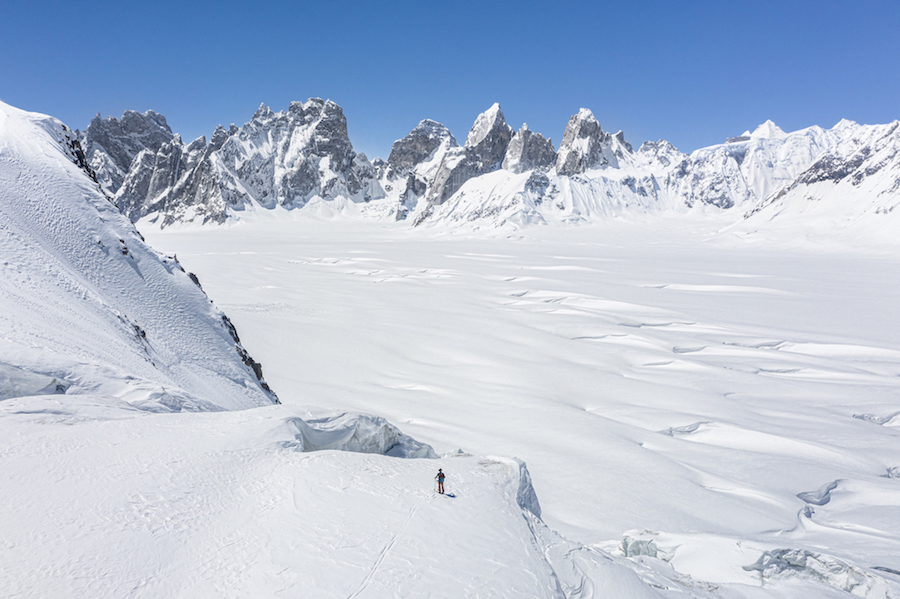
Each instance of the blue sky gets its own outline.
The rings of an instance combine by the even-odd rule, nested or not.
[[[75,128],[84,128],[94,114],[119,116],[127,109],[159,111],[186,140],[211,133],[217,124],[246,123],[261,101],[278,110],[313,96],[331,98],[344,108],[354,148],[371,156],[386,157],[392,143],[425,118],[439,120],[462,140],[477,115],[497,101],[513,128],[525,122],[559,144],[567,119],[581,107],[591,108],[606,131],[622,130],[636,148],[644,139],[667,139],[685,151],[716,143],[771,118],[787,131],[815,124],[830,127],[843,117],[865,123],[884,123],[900,118],[900,2],[687,0],[598,2],[300,2],[71,2],[5,0],[0,11],[0,99],[21,108],[51,114]]]

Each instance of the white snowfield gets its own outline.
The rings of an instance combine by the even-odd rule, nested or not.
[[[215,228],[177,225],[161,231],[139,222],[154,248],[178,256],[240,330],[243,345],[263,366],[283,405],[274,405],[239,356],[218,311],[175,262],[149,249],[73,160],[59,121],[0,105],[0,465],[0,597],[460,597],[621,598],[900,597],[900,354],[896,247],[795,239],[801,227],[757,235],[733,228],[733,215],[703,212],[624,218],[618,212],[591,226],[533,227],[489,234],[371,221],[354,204],[321,201],[305,210],[249,210],[242,221]],[[447,473],[447,497],[434,492],[437,468]]]
[[[727,231],[728,217],[690,216],[618,220],[595,226],[531,228],[494,236],[376,224],[364,219],[313,219],[286,210],[225,227],[145,230],[156,247],[179,254],[237,323],[287,405],[299,400],[338,409],[378,413],[444,455],[460,448],[474,456],[513,455],[527,462],[546,525],[584,548],[572,555],[605,551],[613,560],[627,555],[638,576],[652,563],[656,583],[618,593],[598,590],[620,577],[617,571],[597,573],[565,558],[552,564],[556,572],[584,571],[587,583],[562,586],[564,597],[635,596],[667,590],[694,596],[900,597],[900,478],[900,343],[897,339],[900,262],[895,251],[849,251],[822,244],[790,249],[795,240],[751,244]],[[461,590],[456,596],[554,596],[550,589],[531,595],[487,587]],[[443,530],[460,526],[461,513],[428,523]],[[441,465],[458,486],[453,460],[423,466],[429,473]],[[407,568],[430,580],[432,571],[411,558]],[[404,584],[372,596],[403,596]],[[410,493],[418,493],[425,480],[410,481]],[[461,499],[475,490],[457,487]]]

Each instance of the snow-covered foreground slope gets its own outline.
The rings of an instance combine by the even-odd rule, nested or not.
[[[266,405],[276,401],[261,379],[259,368],[239,344],[233,327],[178,263],[149,248],[131,224],[101,192],[73,133],[55,118],[22,111],[0,103],[0,399],[37,392],[95,393],[114,396],[153,410],[235,409]]]
[[[384,423],[371,418],[355,428],[331,416],[274,406],[238,412],[150,414],[98,397],[31,396],[0,402],[0,464],[5,482],[0,488],[4,517],[0,522],[0,594],[4,597],[475,597],[660,597],[709,596],[705,585],[696,585],[660,563],[637,564],[561,539],[538,520],[539,507],[523,464],[507,458],[458,456],[441,459],[409,459],[343,451],[307,452],[297,425],[299,415],[322,436],[341,438],[353,430],[357,439],[383,439]],[[433,492],[431,479],[439,466],[451,476],[445,497]],[[353,447],[344,441],[332,447]]]
[[[900,344],[897,340],[900,262],[895,255],[748,245],[731,235],[712,235],[709,219],[664,219],[559,229],[530,229],[526,236],[492,238],[418,231],[363,222],[315,221],[284,212],[221,228],[152,232],[153,245],[178,254],[233,317],[290,409],[292,401],[380,414],[440,452],[517,456],[528,464],[546,524],[569,538],[618,555],[652,554],[626,562],[669,568],[698,582],[691,592],[727,596],[896,596],[900,569],[900,442]],[[451,512],[432,526],[451,528],[459,514]]]

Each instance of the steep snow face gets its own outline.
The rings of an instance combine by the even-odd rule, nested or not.
[[[29,374],[58,381],[45,387],[68,393],[96,393],[114,396],[151,410],[205,410],[245,408],[277,402],[261,378],[261,370],[242,347],[233,326],[174,259],[162,257],[147,246],[129,221],[104,197],[73,133],[57,120],[0,104],[0,252],[3,274],[0,278],[0,363],[7,372],[21,372],[14,377],[32,390],[38,383],[27,383]]]
[[[364,156],[358,157],[352,148],[347,132],[346,120],[340,107],[332,101],[313,98],[304,103],[292,102],[287,111],[276,113],[262,104],[249,123],[226,132],[222,127],[217,129],[209,146],[199,142],[183,147],[180,140],[173,140],[174,148],[160,148],[154,158],[144,157],[132,171],[115,201],[135,220],[154,213],[163,226],[179,221],[224,222],[231,213],[249,208],[302,207],[314,197],[329,199],[342,197],[361,202],[367,202],[384,196],[372,166]],[[144,184],[152,179],[156,184]]]
[[[816,126],[786,134],[769,120],[752,134],[743,136],[732,142],[701,149],[692,153],[683,177],[674,184],[685,204],[704,203],[727,209],[735,206],[745,208],[762,200],[781,187],[790,183],[824,152],[842,142],[848,135],[837,130],[826,131]]]
[[[822,154],[790,183],[747,212],[745,222],[737,225],[736,229],[745,231],[774,227],[800,227],[807,231],[822,233],[854,227],[880,241],[896,240],[900,201],[900,122],[895,121],[890,124],[866,127],[839,125],[843,130],[833,129],[832,134],[850,133]]]
[[[155,151],[172,139],[173,134],[164,116],[149,110],[143,113],[127,110],[119,120],[111,116],[104,120],[97,114],[84,132],[76,131],[90,164],[95,171],[104,190],[110,196],[116,193],[124,181],[134,159],[139,153],[145,150]]]
[[[755,139],[763,138],[766,139],[783,139],[788,135],[771,120],[767,120],[766,122],[759,125],[748,137]]]

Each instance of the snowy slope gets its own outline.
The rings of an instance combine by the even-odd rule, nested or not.
[[[642,564],[568,541],[551,532],[539,519],[539,506],[523,463],[505,458],[460,456],[434,460],[403,459],[344,451],[306,452],[298,441],[297,414],[282,406],[235,412],[149,416],[87,395],[78,403],[41,396],[0,402],[0,461],[6,482],[0,489],[7,516],[0,522],[4,545],[0,567],[0,587],[8,597],[265,597],[285,595],[311,597],[534,597],[549,598],[614,596],[636,598],[713,597],[707,588],[675,573],[662,562]],[[449,474],[447,489],[454,497],[441,497],[430,488],[438,466]],[[299,413],[310,422],[322,414]]]
[[[782,244],[750,245],[730,234],[713,234],[730,221],[699,214],[618,221],[599,226],[529,228],[520,234],[477,235],[368,222],[324,221],[290,213],[263,215],[228,228],[187,228],[150,233],[153,243],[174,252],[203,275],[206,284],[252,340],[265,340],[262,356],[289,409],[291,398],[304,395],[329,408],[378,413],[443,454],[461,449],[476,456],[513,455],[527,462],[544,523],[569,539],[638,569],[650,563],[670,573],[658,584],[721,597],[897,597],[900,541],[896,524],[900,453],[897,429],[900,358],[896,253],[846,253],[833,246],[791,249]],[[636,596],[587,590],[582,596]],[[564,559],[556,572],[578,568]]]
[[[833,235],[844,232],[855,237],[862,246],[876,242],[896,243],[900,229],[900,183],[900,122],[877,126],[859,126],[854,123],[844,122],[834,129],[846,138],[817,157],[813,163],[775,193],[771,194],[745,215],[745,221],[733,227],[736,231],[747,232],[774,229],[782,231],[790,229],[818,237],[826,233]]]
[[[9,382],[6,397],[19,393],[17,385],[37,392],[33,374],[57,380],[62,393],[100,393],[158,410],[247,408],[277,401],[254,370],[259,368],[239,343],[230,323],[174,259],[164,257],[148,247],[131,224],[101,192],[74,134],[56,119],[0,104],[0,255],[2,262],[0,293],[0,362]]]

